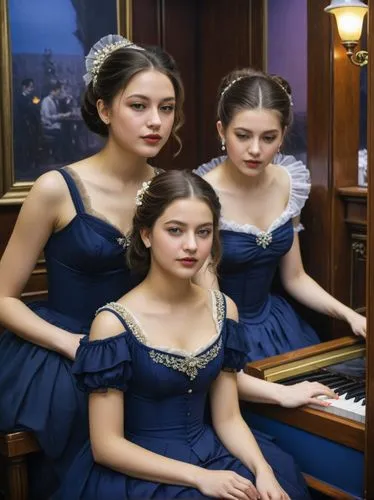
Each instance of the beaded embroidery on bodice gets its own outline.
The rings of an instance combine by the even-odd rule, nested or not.
[[[224,296],[219,290],[210,290],[212,305],[212,311],[216,332],[214,336],[210,339],[208,343],[193,352],[189,352],[181,349],[163,346],[157,346],[151,345],[148,339],[135,316],[124,306],[116,302],[112,302],[98,309],[97,314],[103,310],[111,310],[118,314],[125,322],[131,332],[138,341],[150,349],[149,356],[155,363],[162,364],[168,367],[186,374],[191,380],[195,379],[198,374],[198,369],[202,369],[206,367],[209,362],[216,358],[222,347],[222,338],[221,334],[225,316],[225,301]]]

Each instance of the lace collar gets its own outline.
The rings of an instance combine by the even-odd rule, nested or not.
[[[225,219],[221,217],[220,224],[220,229],[252,234],[260,238],[264,237],[283,225],[289,220],[300,215],[302,209],[308,197],[311,188],[309,171],[303,163],[292,156],[287,156],[279,154],[274,158],[274,163],[285,170],[289,176],[290,184],[290,191],[287,205],[283,212],[267,227],[266,232],[251,224],[240,224],[234,221]],[[203,176],[221,164],[227,157],[221,156],[201,165],[201,166],[193,172]]]

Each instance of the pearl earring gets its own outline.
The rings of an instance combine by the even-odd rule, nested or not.
[[[221,150],[224,151],[225,151],[225,141],[222,137],[221,142]]]

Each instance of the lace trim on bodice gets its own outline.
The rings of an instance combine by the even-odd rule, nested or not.
[[[120,245],[126,247],[128,243],[129,232],[125,234],[121,228],[120,228],[112,222],[104,215],[93,208],[90,197],[87,192],[87,190],[78,173],[74,170],[68,166],[63,167],[72,178],[76,186],[80,196],[86,213],[104,221],[109,225],[115,228],[122,236],[122,238],[118,238],[117,240]],[[162,172],[163,170],[154,167],[154,174],[155,176]]]
[[[221,330],[225,317],[225,306],[224,297],[222,293],[216,290],[211,290],[212,310],[213,317],[216,329],[215,335],[210,339],[208,343],[192,352],[181,349],[164,346],[157,346],[151,345],[139,322],[133,314],[124,306],[116,302],[112,302],[98,309],[97,314],[101,311],[111,309],[122,317],[137,340],[144,345],[150,348],[149,355],[153,361],[182,372],[189,376],[192,381],[198,375],[198,369],[206,368],[204,367],[217,356],[222,346]]]
[[[267,246],[271,241],[271,233],[275,230],[283,225],[289,220],[300,215],[302,209],[309,195],[311,186],[309,171],[303,163],[292,156],[286,156],[279,154],[274,158],[274,163],[283,168],[288,173],[290,184],[290,190],[289,199],[286,207],[279,217],[274,220],[265,231],[251,224],[241,224],[234,221],[225,219],[221,216],[220,227],[223,230],[227,230],[255,235],[259,239],[258,244]],[[202,176],[215,168],[224,161],[226,157],[222,156],[212,160],[196,169],[195,173]],[[296,231],[300,231],[303,227],[300,225],[296,227]]]

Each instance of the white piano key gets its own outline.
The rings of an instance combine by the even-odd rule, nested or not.
[[[365,405],[362,404],[364,398],[357,402],[354,402],[354,398],[346,399],[346,393],[336,399],[332,399],[325,396],[318,396],[318,399],[328,402],[331,405],[327,407],[323,407],[313,404],[308,406],[313,408],[318,409],[322,411],[340,416],[359,422],[364,423],[365,421]]]

